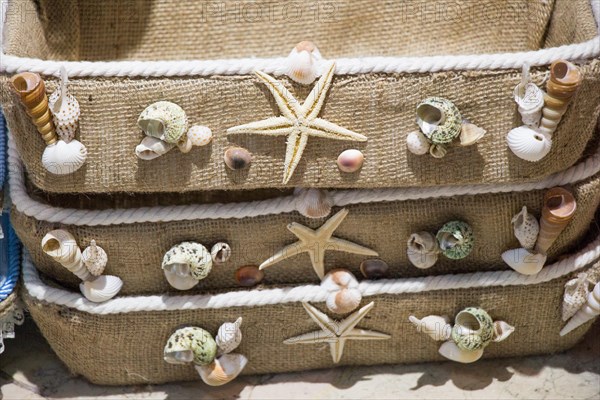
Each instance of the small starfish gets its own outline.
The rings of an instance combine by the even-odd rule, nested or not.
[[[284,344],[300,344],[329,343],[332,357],[334,363],[338,363],[342,356],[346,340],[385,340],[392,337],[386,334],[374,331],[360,329],[354,328],[366,315],[374,306],[374,301],[368,304],[341,321],[333,320],[325,314],[321,312],[308,303],[303,302],[302,304],[309,315],[319,326],[322,330],[308,333],[284,340]]]
[[[227,129],[227,134],[236,134],[243,133],[276,136],[287,136],[287,143],[284,170],[283,184],[288,183],[300,160],[307,143],[309,136],[339,140],[366,141],[367,137],[325,120],[317,117],[320,112],[333,78],[335,63],[332,63],[329,69],[318,81],[305,101],[302,105],[284,88],[282,84],[269,75],[259,71],[255,71],[255,75],[265,83],[275,99],[281,113],[280,117],[272,117]]]
[[[286,228],[300,239],[299,241],[284,247],[264,262],[259,266],[260,270],[264,269],[283,260],[304,252],[309,252],[312,265],[319,278],[323,280],[324,274],[324,259],[326,250],[341,251],[362,255],[378,256],[378,253],[368,248],[349,241],[337,238],[332,236],[334,232],[348,214],[348,209],[342,209],[316,230],[311,229],[295,222],[290,223]]]

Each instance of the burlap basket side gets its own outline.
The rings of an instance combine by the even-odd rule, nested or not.
[[[18,286],[16,286],[13,291],[10,295],[0,302],[0,321],[6,316],[10,313],[12,313],[16,306],[16,302],[18,298]]]
[[[73,373],[82,375],[94,383],[112,385],[141,383],[146,384],[199,379],[193,367],[169,365],[163,361],[163,346],[173,331],[182,325],[201,326],[214,334],[221,323],[243,317],[243,342],[236,352],[244,354],[250,360],[243,374],[276,373],[334,367],[328,346],[322,344],[300,345],[284,345],[282,340],[319,329],[299,303],[282,304],[248,308],[242,307],[185,311],[135,312],[120,314],[98,315],[35,300],[25,293],[24,298],[35,321],[55,352]],[[478,306],[487,310],[494,319],[503,320],[515,326],[516,330],[506,341],[492,344],[485,349],[484,358],[494,358],[531,355],[563,351],[571,347],[581,339],[591,324],[587,323],[563,338],[558,335],[563,325],[560,312],[565,282],[568,276],[539,285],[466,289],[402,295],[380,295],[364,298],[363,305],[374,300],[375,306],[358,327],[391,334],[392,339],[383,341],[348,341],[340,365],[368,365],[398,363],[411,363],[444,360],[437,352],[440,343],[417,331],[407,320],[410,315],[421,317],[433,314],[454,315],[466,306]],[[327,311],[323,304],[314,304],[323,311]]]
[[[516,52],[537,49],[542,45],[549,22],[555,20],[554,11],[562,7],[571,12],[587,5],[587,0],[554,0],[543,2],[532,0],[495,1],[491,0],[460,2],[449,0],[436,1],[416,0],[386,2],[338,0],[329,2],[273,2],[268,0],[228,2],[162,0],[158,1],[137,0],[129,1],[114,0],[99,2],[91,0],[21,0],[10,3],[7,25],[9,31],[7,53],[21,56],[47,59],[103,61],[107,60],[208,59],[279,56],[288,52],[295,43],[308,37],[327,50],[332,57],[426,55]],[[595,35],[595,28],[587,23],[559,27],[566,33],[581,31],[580,38],[589,39]]]
[[[526,192],[461,196],[420,200],[360,204],[347,206],[349,213],[334,235],[376,250],[390,266],[389,277],[393,278],[510,269],[499,257],[504,250],[520,247],[514,236],[511,219],[525,204],[535,216],[540,216],[545,189]],[[118,276],[125,282],[121,294],[159,293],[176,291],[166,281],[160,267],[165,253],[172,246],[186,240],[198,241],[208,247],[219,241],[227,241],[232,248],[233,255],[227,263],[215,266],[209,276],[188,292],[203,292],[210,289],[239,288],[234,276],[237,268],[246,265],[258,265],[269,258],[279,249],[298,240],[286,227],[292,221],[317,229],[325,220],[308,219],[295,213],[236,219],[197,220],[100,226],[79,226],[45,222],[26,216],[13,207],[12,223],[39,270],[58,280],[61,284],[76,290],[80,281],[75,276],[42,252],[40,244],[44,235],[52,229],[66,229],[77,238],[79,246],[83,249],[93,239],[106,250],[109,260],[105,273]],[[410,234],[423,230],[435,232],[447,221],[465,220],[474,228],[476,243],[473,252],[463,260],[450,260],[441,256],[435,266],[426,270],[417,269],[407,260],[406,243]],[[600,201],[600,174],[571,186],[579,207],[574,218],[549,251],[549,263],[579,243],[587,230]],[[301,254],[266,269],[264,284],[281,284],[318,283],[319,279],[311,267],[308,254]],[[336,251],[327,251],[325,256],[326,270],[344,266],[360,277],[359,264],[367,257]]]

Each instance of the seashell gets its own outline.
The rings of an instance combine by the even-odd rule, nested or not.
[[[419,131],[413,131],[408,134],[406,139],[407,149],[412,153],[418,155],[423,155],[427,154],[430,150],[431,145],[423,133]]]
[[[460,141],[461,146],[469,146],[474,144],[481,140],[486,133],[486,130],[476,125],[469,122],[468,120],[464,119],[461,126]]]
[[[227,243],[223,242],[217,242],[211,249],[211,257],[214,263],[221,264],[226,262],[230,259],[232,251],[230,247]]]
[[[560,336],[564,336],[580,326],[590,321],[600,314],[600,283],[597,283],[592,292],[588,294],[587,300],[585,305],[571,318],[560,332]]]
[[[446,155],[447,151],[446,147],[442,145],[438,144],[434,144],[430,146],[429,151],[430,155],[434,157],[435,158],[442,158]]]
[[[318,63],[322,58],[320,53],[316,46],[311,41],[302,41],[296,45],[289,54],[286,60],[286,70],[285,74],[294,81],[301,84],[306,85],[313,83],[317,77],[318,73]]]
[[[541,271],[546,261],[547,257],[545,254],[537,253],[533,253],[524,248],[519,248],[517,249],[512,249],[504,252],[501,256],[504,262],[510,266],[511,268],[520,273],[526,275],[534,275]]]
[[[544,93],[538,86],[533,83],[529,83],[524,86],[520,84],[515,87],[514,92],[514,99],[518,106],[518,110],[521,116],[522,123],[533,128],[537,128],[539,124],[542,113],[542,109],[544,105]]]
[[[537,252],[545,254],[560,234],[566,227],[573,218],[577,207],[577,203],[572,193],[565,189],[560,187],[555,187],[546,192],[544,199],[544,205],[542,211],[542,216],[540,220],[540,230],[535,248]]]
[[[58,175],[63,175],[72,173],[79,169],[84,164],[87,157],[87,149],[83,144],[76,140],[72,140],[68,143],[64,141],[60,140],[53,144],[46,146],[42,156],[42,163],[45,169],[51,173]]]
[[[242,338],[242,333],[240,328],[242,321],[242,317],[240,317],[233,323],[229,322],[225,323],[220,326],[215,340],[219,350],[222,353],[229,353],[236,349],[241,342]]]
[[[417,233],[413,233],[409,238],[407,242],[407,253],[409,261],[418,268],[425,269],[432,267],[438,261],[438,255],[440,251],[437,240],[430,232],[419,232]]]
[[[165,142],[159,139],[149,136],[145,136],[142,140],[140,144],[135,148],[135,152],[138,158],[145,160],[152,160],[166,153],[172,149],[174,145]]]
[[[334,203],[331,194],[325,190],[313,188],[303,189],[305,188],[296,188],[294,192],[296,199],[295,203],[297,211],[302,215],[308,218],[322,218],[328,216],[330,213]]]
[[[364,277],[371,280],[378,279],[385,277],[389,268],[387,263],[380,259],[369,259],[363,261],[360,265],[360,271]]]
[[[264,272],[256,266],[245,266],[239,268],[235,273],[235,279],[240,286],[249,287],[254,286],[258,284],[263,280],[264,276]]]
[[[29,72],[24,72],[13,76],[10,81],[13,88],[20,97],[21,102],[25,108],[27,113],[36,127],[38,131],[47,145],[51,145],[57,142],[58,138],[52,118],[45,89],[45,83],[38,74]]]
[[[544,96],[544,106],[542,109],[542,117],[539,127],[539,131],[549,136],[554,132],[567,109],[572,98],[578,90],[583,80],[583,75],[577,66],[565,60],[558,60],[553,63],[550,68],[550,79],[546,86],[546,93]]]
[[[191,288],[196,285],[199,281],[207,277],[212,268],[212,259],[211,255],[203,245],[192,242],[182,242],[166,252],[163,258],[162,265],[166,279],[175,288],[181,290],[186,290]]]
[[[587,273],[579,273],[577,277],[568,281],[565,285],[565,290],[563,299],[562,316],[563,321],[566,321],[572,317],[585,303],[590,291],[588,277]]]
[[[362,299],[362,295],[358,288],[358,282],[353,274],[349,271],[345,269],[335,269],[327,273],[320,284],[321,288],[327,291],[328,295],[326,300],[326,304],[329,310],[335,313],[340,314],[351,312],[359,306]]]
[[[239,147],[230,147],[225,151],[224,155],[224,159],[226,166],[232,170],[240,170],[248,168],[252,160],[252,154],[247,150],[243,148]]]
[[[81,251],[76,242],[74,236],[65,230],[60,229],[54,230],[47,233],[42,240],[41,244],[43,252],[48,255],[84,281],[88,280],[93,278],[90,273],[83,264]]]
[[[450,360],[457,362],[464,363],[470,363],[474,362],[478,360],[482,357],[483,353],[483,349],[476,350],[470,351],[464,350],[458,347],[457,344],[451,341],[447,341],[442,344],[438,350],[439,354]]]
[[[496,332],[494,326],[494,322],[487,312],[481,308],[469,307],[458,313],[455,319],[455,323],[452,329],[451,336],[452,339],[460,349],[469,351],[480,350],[484,348],[494,339]]]
[[[515,331],[515,327],[503,321],[494,321],[493,325],[494,327],[494,333],[493,342],[500,342],[504,340],[509,336]]]
[[[364,161],[364,156],[362,152],[356,149],[349,149],[344,151],[338,156],[337,161],[338,168],[343,172],[348,173],[352,173],[356,172],[361,169]]]
[[[207,126],[198,125],[194,125],[187,131],[187,136],[190,140],[193,146],[206,146],[211,142],[213,137],[212,132]]]
[[[91,280],[85,281],[80,284],[80,292],[90,301],[98,303],[109,300],[119,293],[124,282],[118,277],[110,275],[102,275]]]
[[[461,133],[463,119],[457,107],[449,100],[438,97],[431,97],[422,101],[417,107],[417,123],[425,136],[432,144],[445,144],[449,143]]]
[[[515,236],[518,240],[523,248],[530,250],[535,246],[539,231],[539,224],[536,218],[532,214],[528,213],[526,206],[523,206],[522,210],[512,218],[511,222],[513,226]]]
[[[181,140],[181,141],[177,143],[177,146],[182,153],[186,153],[190,152],[193,146],[191,140],[187,137],[186,137]]]
[[[507,143],[512,152],[518,157],[526,161],[535,162],[540,160],[550,152],[552,144],[551,138],[538,131],[526,126],[521,126],[511,130],[507,136]]]
[[[248,361],[246,357],[240,354],[224,354],[207,366],[197,366],[195,367],[204,383],[211,386],[221,386],[235,379],[245,367]]]
[[[186,133],[188,129],[188,120],[185,112],[179,105],[166,101],[160,101],[152,104],[142,111],[137,122],[146,135],[151,136],[171,144],[176,144],[182,140],[182,138],[187,138]]]
[[[95,240],[91,240],[90,245],[82,253],[82,260],[85,265],[91,274],[95,276],[100,276],[103,272],[108,261],[108,257],[105,251],[101,247],[97,246]]]
[[[440,249],[442,253],[445,256],[451,259],[461,259],[467,257],[473,249],[474,243],[474,234],[470,225],[462,221],[451,221],[447,223],[437,232],[436,237]]]
[[[211,334],[202,328],[190,326],[178,329],[168,339],[163,352],[164,359],[167,363],[174,364],[183,364],[192,363],[196,365],[203,366],[211,364],[215,359],[217,351],[217,345]]]
[[[430,315],[420,319],[413,316],[409,316],[409,321],[416,327],[418,332],[424,333],[430,336],[433,340],[440,341],[444,341],[450,339],[452,327],[449,323],[449,318],[445,316]]]
[[[69,94],[67,89],[68,77],[66,70],[63,66],[61,69],[61,83],[60,88],[53,93],[48,100],[57,134],[66,142],[68,143],[74,138],[78,125],[80,114],[80,106],[78,101],[73,95]]]

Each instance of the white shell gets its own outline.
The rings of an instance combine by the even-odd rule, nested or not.
[[[362,295],[358,288],[359,284],[356,278],[350,271],[343,269],[334,269],[325,275],[321,283],[321,288],[327,291],[328,295],[326,300],[326,304],[329,310],[338,314],[343,314],[352,311],[358,307],[362,299]]]
[[[228,322],[223,324],[219,327],[217,335],[215,339],[217,345],[221,353],[229,353],[236,349],[241,342],[242,338],[242,333],[240,327],[242,323],[242,317],[239,317],[234,323]]]
[[[187,153],[190,152],[193,146],[191,139],[188,137],[186,137],[179,142],[177,144],[178,149],[183,153]]]
[[[81,251],[76,242],[75,237],[66,230],[58,229],[47,233],[42,240],[41,244],[43,252],[51,257],[81,279],[84,280],[92,279],[92,276],[83,264]]]
[[[412,153],[418,155],[424,155],[428,153],[431,145],[423,133],[419,131],[413,131],[408,134],[406,140],[407,149]]]
[[[502,253],[502,257],[503,261],[516,271],[525,275],[534,275],[541,271],[546,261],[547,257],[546,255],[539,253],[532,253],[524,248],[518,248],[509,250]]]
[[[517,85],[514,90],[514,99],[518,106],[518,110],[524,124],[534,128],[538,127],[541,117],[544,104],[544,93],[538,86],[533,83],[529,83],[525,86],[525,90],[521,93],[521,84]]]
[[[95,276],[100,276],[104,270],[106,265],[107,265],[108,259],[106,252],[101,247],[97,246],[95,240],[91,240],[90,245],[82,253],[82,258],[83,262],[91,274]]]
[[[211,257],[214,263],[221,264],[227,262],[231,256],[232,251],[228,243],[223,242],[219,242],[212,246],[211,251]]]
[[[174,145],[165,142],[159,139],[149,136],[145,136],[141,142],[135,149],[136,156],[143,160],[152,160],[166,153],[174,147]]]
[[[197,285],[199,281],[190,275],[190,268],[188,265],[180,264],[173,264],[164,268],[163,269],[165,277],[170,285],[174,288],[180,290],[188,290],[192,288]]]
[[[550,152],[552,144],[551,138],[533,129],[526,126],[521,126],[511,130],[507,136],[507,143],[512,152],[518,157],[526,161],[535,162],[540,160]]]
[[[509,336],[515,331],[515,327],[509,324],[504,321],[494,321],[494,335],[493,342],[500,342],[504,340]]]
[[[590,292],[587,273],[579,273],[577,277],[568,281],[565,285],[565,290],[563,299],[562,316],[563,321],[566,321],[572,317],[585,303]]]
[[[463,120],[460,136],[460,142],[461,146],[469,146],[474,144],[481,140],[486,134],[486,130],[474,124],[473,124],[466,120]]]
[[[66,93],[65,97],[61,96],[62,91],[59,89],[54,92],[49,98],[49,107],[51,111],[57,134],[67,143],[71,141],[74,137],[77,129],[80,115],[80,107],[78,102],[74,96]]]
[[[108,300],[114,297],[119,292],[122,287],[123,283],[121,279],[115,276],[109,275],[102,275],[90,281],[86,281],[80,284],[80,291],[89,301],[100,303]]]
[[[446,155],[447,151],[446,147],[442,145],[436,144],[434,144],[430,146],[429,151],[430,155],[434,157],[435,158],[442,158]]]
[[[318,63],[322,58],[320,52],[313,43],[305,41],[306,42],[300,42],[289,54],[286,60],[286,75],[296,82],[306,85],[313,83],[318,75]]]
[[[195,367],[204,383],[211,386],[221,386],[235,379],[244,368],[248,361],[246,357],[240,354],[233,354],[225,354],[217,358],[210,364],[206,366],[195,366]]]
[[[213,137],[211,129],[206,126],[198,125],[194,125],[188,130],[187,135],[191,142],[193,146],[206,146],[211,142]]]
[[[533,249],[537,240],[540,228],[538,220],[531,214],[527,212],[527,207],[523,206],[522,210],[512,218],[511,222],[513,225],[515,237],[516,237],[521,245],[526,249]]]
[[[592,292],[588,295],[586,304],[572,317],[560,332],[560,336],[564,336],[580,326],[591,320],[600,314],[600,283],[597,283]]]
[[[303,189],[305,188],[296,188],[294,194],[296,198],[295,203],[297,211],[302,215],[308,218],[322,218],[327,216],[330,214],[333,204],[333,200],[329,192],[325,190],[313,188]]]
[[[428,335],[434,340],[439,341],[444,341],[450,339],[452,327],[449,322],[449,318],[445,316],[430,315],[420,319],[413,316],[409,316],[409,320],[417,329],[417,331]]]
[[[482,357],[483,353],[483,349],[476,350],[470,351],[460,349],[453,341],[446,341],[440,346],[439,350],[439,354],[450,360],[462,363],[471,363],[476,361]]]
[[[68,143],[62,140],[56,141],[56,143],[46,146],[42,156],[42,163],[45,169],[51,173],[58,175],[64,175],[72,173],[79,169],[84,164],[87,157],[87,149],[83,144],[76,140],[72,140]]]
[[[413,233],[409,238],[407,242],[407,253],[409,261],[416,267],[422,269],[426,269],[432,267],[437,262],[439,251],[438,243],[434,235],[428,232],[419,232],[417,233]]]

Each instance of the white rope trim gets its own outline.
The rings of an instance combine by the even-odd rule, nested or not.
[[[1,53],[0,72],[10,74],[28,71],[59,77],[61,68],[65,67],[69,77],[131,77],[135,76],[148,77],[199,76],[222,75],[245,75],[257,70],[281,76],[285,71],[285,58],[258,58],[207,60],[156,61],[73,62],[61,61],[51,61],[7,55]],[[525,63],[534,66],[547,65],[558,59],[579,60],[591,59],[600,55],[600,35],[590,40],[581,43],[534,51],[498,54],[460,55],[452,55],[421,57],[378,57],[344,58],[336,59],[336,74],[398,73],[420,73],[456,70],[482,70],[521,69]],[[597,24],[600,28],[600,13],[596,10],[597,0],[590,0]],[[322,60],[320,66],[326,65],[332,60]]]
[[[161,222],[206,219],[236,219],[294,212],[296,209],[294,196],[286,196],[265,200],[240,203],[164,206],[147,207],[127,209],[86,210],[55,207],[40,202],[29,197],[25,185],[24,168],[12,137],[9,133],[9,185],[12,201],[19,212],[39,220],[79,226],[98,226],[152,222]],[[335,206],[344,206],[353,204],[449,197],[467,195],[531,191],[575,183],[588,178],[600,171],[600,146],[596,153],[584,161],[562,172],[551,175],[540,181],[519,184],[416,187],[392,189],[352,190],[331,191]]]
[[[101,303],[90,302],[80,294],[48,286],[42,282],[27,252],[23,251],[23,278],[25,287],[29,294],[38,300],[69,307],[93,314],[110,314],[151,311],[213,309],[236,307],[252,307],[295,302],[325,302],[328,292],[315,285],[310,285],[260,290],[236,291],[212,295],[169,296],[165,295],[120,297]],[[433,291],[472,288],[533,285],[550,281],[571,273],[588,265],[600,257],[600,237],[578,253],[551,265],[545,266],[538,275],[526,276],[511,270],[506,271],[481,272],[468,274],[435,276],[394,280],[364,281],[359,284],[359,289],[364,296],[372,296],[384,294],[420,293]]]

